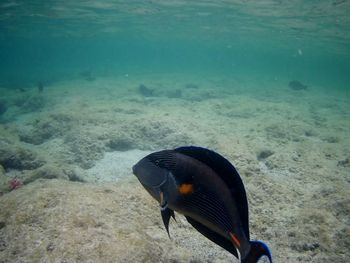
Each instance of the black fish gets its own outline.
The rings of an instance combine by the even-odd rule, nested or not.
[[[307,86],[296,80],[291,80],[293,81],[290,81],[288,85],[289,87],[290,88],[294,90],[306,90],[307,88]]]
[[[149,88],[142,84],[140,84],[138,89],[141,94],[145,97],[150,97],[154,96],[154,90]]]
[[[170,216],[174,218],[174,211],[183,214],[191,225],[206,237],[233,254],[243,263],[253,263],[258,262],[259,258],[265,255],[273,262],[270,250],[266,244],[261,241],[250,241],[248,215],[248,206],[245,189],[239,174],[229,161],[220,155],[210,150],[200,147],[191,146],[183,147],[172,150],[165,150],[153,153],[145,157],[133,166],[133,172],[144,187],[160,204],[163,222],[168,233]]]
[[[43,81],[42,83],[41,81],[37,83],[37,87],[39,92],[42,93],[44,89],[44,86]]]

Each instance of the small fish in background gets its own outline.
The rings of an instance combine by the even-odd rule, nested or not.
[[[143,84],[140,84],[138,88],[138,91],[145,97],[150,97],[154,96],[154,90],[149,88]]]
[[[0,116],[6,112],[8,108],[5,102],[5,101],[0,100]]]
[[[44,90],[44,86],[43,82],[39,81],[37,84],[37,86],[39,93],[42,93]]]
[[[89,81],[93,81],[97,79],[96,78],[93,74],[91,70],[86,70],[81,72],[80,71],[80,76],[82,76],[85,80]]]
[[[244,185],[238,173],[232,164],[218,153],[204,148],[192,146],[186,146],[170,150],[165,150],[153,153],[140,160],[133,168],[133,172],[143,186],[160,205],[161,215],[166,230],[169,236],[169,222],[171,217],[175,218],[175,211],[184,215],[189,223],[204,236],[231,253],[243,263],[256,263],[262,256],[266,256],[270,263],[273,262],[271,253],[267,245],[261,241],[251,241],[249,232],[248,205]]]
[[[175,89],[177,90],[172,90],[167,93],[167,97],[170,98],[182,98],[183,94],[182,96],[182,91],[179,89]]]
[[[288,85],[289,87],[290,88],[294,90],[306,90],[308,87],[300,82],[296,80],[291,80],[293,81],[290,81]]]
[[[184,86],[188,89],[198,89],[199,88],[198,85],[190,83],[189,83]]]

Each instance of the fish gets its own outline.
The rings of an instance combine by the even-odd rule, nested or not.
[[[44,89],[44,83],[40,81],[37,83],[37,86],[39,93],[42,93]]]
[[[140,84],[138,88],[139,92],[145,97],[150,97],[154,96],[154,90],[149,88],[143,84]]]
[[[243,263],[254,263],[264,256],[268,258],[269,262],[273,263],[272,254],[267,244],[258,240],[250,240],[248,207],[248,203],[243,182],[239,174],[233,165],[221,155],[211,150],[197,146],[184,146],[170,150],[163,150],[147,155],[132,167],[133,173],[146,190],[160,205],[161,216],[166,230],[169,236],[169,223],[171,218],[175,219],[175,211],[185,216],[188,222],[199,232],[207,238],[231,253]]]
[[[294,90],[306,90],[307,88],[307,86],[303,84],[299,81],[295,80],[291,80],[293,81],[290,81],[288,85],[289,87],[290,88]]]

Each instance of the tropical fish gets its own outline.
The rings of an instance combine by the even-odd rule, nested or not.
[[[145,97],[150,97],[154,96],[154,90],[149,88],[143,84],[140,84],[138,89],[141,94]]]
[[[171,217],[175,218],[174,211],[184,215],[189,223],[198,231],[206,237],[231,253],[243,263],[255,263],[263,256],[267,256],[269,263],[273,262],[270,250],[266,244],[261,241],[250,241],[248,214],[248,205],[244,185],[238,173],[232,164],[218,153],[204,148],[192,146],[187,146],[169,150],[165,150],[152,153],[140,160],[133,168],[133,172],[150,195],[159,202],[163,222],[169,236],[169,222]]]
[[[290,81],[288,85],[289,87],[290,88],[294,90],[306,90],[307,88],[307,86],[296,80],[291,80],[293,81]]]

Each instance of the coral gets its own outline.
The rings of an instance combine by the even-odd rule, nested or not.
[[[15,190],[23,186],[23,184],[22,180],[21,180],[17,178],[14,178],[9,181],[9,186],[11,191],[14,190]]]

